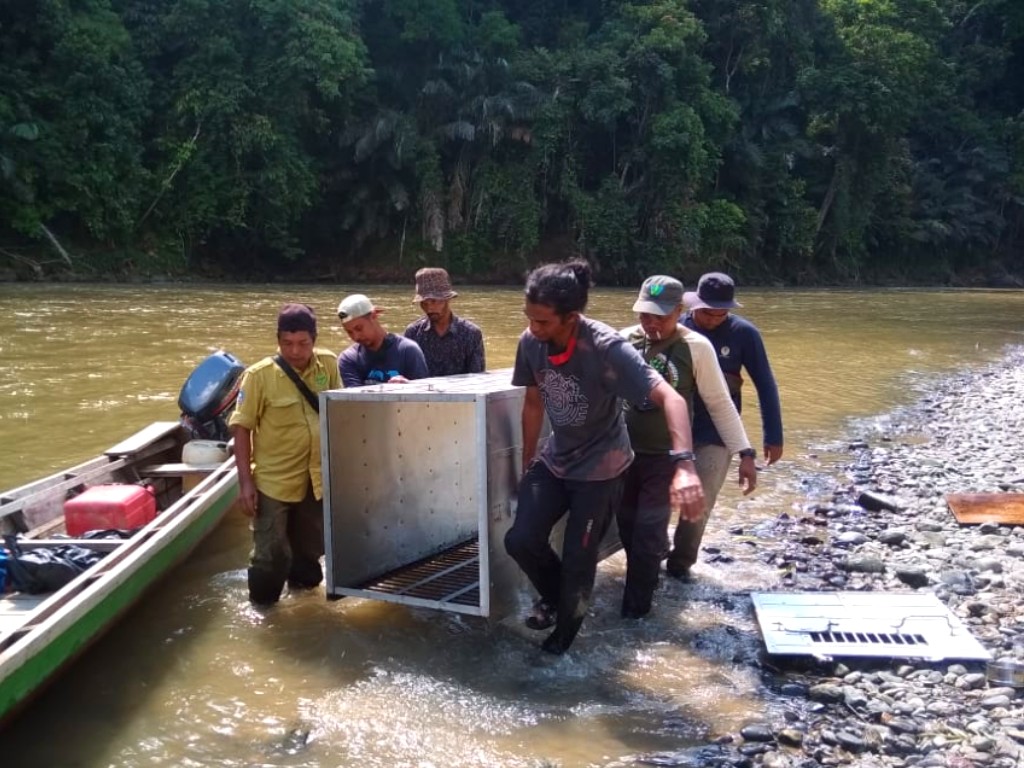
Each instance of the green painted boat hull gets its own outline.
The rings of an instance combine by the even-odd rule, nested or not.
[[[236,481],[228,487],[205,510],[137,567],[127,579],[114,586],[93,605],[37,652],[0,681],[0,724],[13,714],[79,654],[108,629],[151,587],[187,556],[217,525],[238,495],[238,486]]]

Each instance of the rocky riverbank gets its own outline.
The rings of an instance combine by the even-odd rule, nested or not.
[[[757,546],[763,561],[781,569],[783,589],[900,592],[917,590],[934,593],[996,658],[1024,660],[1024,526],[987,524],[960,526],[943,498],[949,492],[1024,491],[1024,349],[1013,349],[1000,363],[946,380],[915,404],[888,416],[885,434],[848,442],[851,460],[829,496],[809,499],[800,514],[782,514],[773,522],[778,536]],[[749,725],[705,748],[640,756],[640,764],[692,766],[766,766],[770,768],[812,768],[816,766],[1006,768],[1024,765],[1024,690],[989,683],[983,662],[845,659],[779,668],[767,657],[762,662],[766,686],[782,703],[768,708],[770,720]]]

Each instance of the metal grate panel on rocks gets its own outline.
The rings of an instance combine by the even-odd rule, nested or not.
[[[817,593],[752,593],[752,597],[758,621],[768,652],[772,654],[827,656],[911,657],[930,659],[962,659],[987,660],[992,656],[970,633],[966,627],[932,594],[896,594],[865,592],[821,592]]]

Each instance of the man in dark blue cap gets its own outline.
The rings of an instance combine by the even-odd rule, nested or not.
[[[783,452],[783,427],[778,389],[759,330],[750,321],[729,312],[741,306],[735,299],[735,284],[731,277],[724,273],[712,272],[701,276],[696,291],[684,293],[683,301],[689,311],[682,321],[683,325],[704,335],[713,346],[737,411],[741,411],[742,368],[746,370],[757,391],[762,417],[764,457],[769,465],[780,459]],[[693,437],[697,471],[702,483],[706,504],[706,512],[702,520],[679,523],[674,534],[674,547],[666,561],[669,574],[683,580],[690,579],[690,569],[697,559],[706,524],[728,472],[731,456],[713,423],[706,406],[697,394],[694,401]]]

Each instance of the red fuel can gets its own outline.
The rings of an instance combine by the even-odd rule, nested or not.
[[[77,496],[64,503],[64,514],[67,534],[74,537],[80,536],[89,530],[118,529],[132,529],[146,524],[154,519],[157,512],[155,495],[150,488],[129,484],[109,484],[90,487]]]

